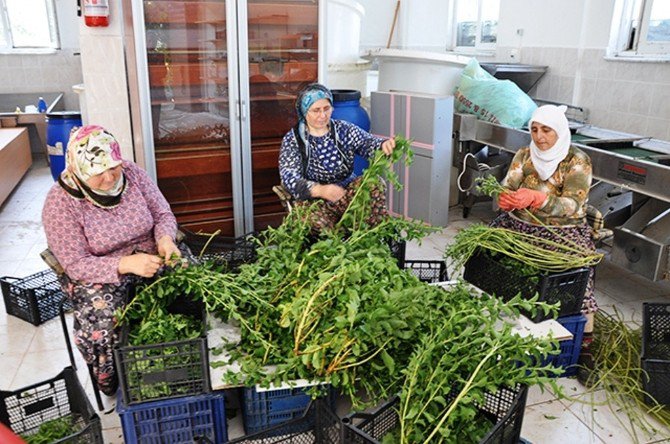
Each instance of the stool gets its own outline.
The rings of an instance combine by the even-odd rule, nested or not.
[[[601,212],[595,207],[587,203],[586,208],[586,216],[587,222],[591,227],[592,231],[593,239],[596,245],[597,246],[601,245],[604,240],[614,235],[613,230],[604,227],[604,218]]]
[[[271,187],[273,191],[278,196],[282,205],[287,212],[291,212],[294,206],[293,199],[292,195],[284,188],[282,184]]]
[[[64,304],[67,296],[64,296],[59,303],[59,314],[70,362],[74,370],[77,369],[72,348],[70,341],[67,324],[65,318]],[[51,251],[47,248],[39,254],[41,257],[54,272],[59,276],[64,275],[64,270],[61,265]],[[100,411],[104,410],[99,388],[92,369],[92,365],[87,365],[97,405]]]

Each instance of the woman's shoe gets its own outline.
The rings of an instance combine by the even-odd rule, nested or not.
[[[577,370],[576,376],[578,381],[583,385],[588,388],[592,387],[595,381],[594,376],[595,369],[595,365],[592,353],[589,351],[582,350],[582,353],[580,353],[577,364],[578,365]]]
[[[99,384],[98,382],[98,387],[100,391],[104,394],[109,397],[111,397],[115,396],[119,386],[118,378],[114,377],[111,381],[109,381],[105,384]]]
[[[577,364],[577,380],[583,385],[590,388],[594,384],[595,380],[593,376],[595,369],[595,363],[593,355],[590,348],[593,340],[592,333],[584,333],[580,352]]]

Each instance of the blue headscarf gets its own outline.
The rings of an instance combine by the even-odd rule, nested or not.
[[[308,164],[311,154],[311,147],[308,141],[308,137],[309,133],[306,121],[306,116],[311,106],[320,99],[327,99],[332,107],[334,100],[331,91],[326,87],[318,83],[313,83],[306,86],[297,96],[295,106],[299,121],[297,127],[297,135],[294,128],[294,136],[301,139],[305,152],[303,153],[303,169]],[[341,147],[337,131],[331,126],[331,130],[334,136],[335,146],[343,159],[347,159]],[[331,125],[334,123],[330,122]]]
[[[332,106],[333,102],[333,97],[331,91],[326,87],[318,83],[308,84],[298,95],[295,106],[299,121],[298,124],[298,130],[299,136],[302,140],[305,146],[308,147],[308,130],[306,122],[306,116],[309,109],[315,102],[321,99],[328,99]],[[307,155],[309,158],[309,148],[307,148],[308,151]]]
[[[305,123],[306,119],[306,115],[310,107],[317,101],[323,99],[328,99],[332,106],[333,102],[333,97],[331,91],[323,85],[316,83],[308,85],[298,94],[296,101],[296,109],[300,123]]]

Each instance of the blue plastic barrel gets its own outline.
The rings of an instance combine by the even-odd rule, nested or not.
[[[347,121],[355,124],[366,131],[370,131],[370,119],[365,109],[360,104],[361,94],[359,90],[331,89],[333,96],[333,109],[332,118]],[[368,160],[355,154],[354,163],[354,172],[357,176],[361,175],[363,170],[368,167]]]
[[[77,111],[60,111],[47,114],[47,146],[49,155],[51,174],[55,181],[65,168],[65,155],[70,133],[73,127],[82,127],[81,114]]]

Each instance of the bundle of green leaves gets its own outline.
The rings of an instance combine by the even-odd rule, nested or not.
[[[485,297],[476,297],[463,287],[450,291],[423,283],[411,273],[400,269],[387,244],[390,238],[406,240],[419,239],[434,230],[420,222],[390,216],[372,228],[367,223],[371,210],[371,190],[389,183],[399,186],[392,169],[393,162],[411,159],[410,142],[399,137],[391,159],[378,152],[364,175],[361,185],[349,208],[335,228],[315,237],[311,232],[309,206],[297,206],[279,227],[266,230],[258,239],[257,262],[240,266],[239,273],[220,273],[202,266],[175,270],[169,281],[170,285],[187,289],[192,296],[203,301],[208,311],[221,318],[239,324],[242,334],[240,343],[229,344],[230,358],[240,364],[242,373],[225,373],[225,382],[267,385],[298,379],[328,382],[350,398],[358,408],[364,406],[362,393],[371,405],[400,392],[405,407],[402,419],[405,429],[397,433],[409,440],[438,435],[441,439],[472,435],[449,434],[456,424],[466,420],[485,390],[494,390],[501,384],[547,382],[543,357],[556,345],[551,339],[523,339],[510,332],[510,326],[496,323],[501,313],[516,316],[520,310],[548,309],[546,304],[516,299],[507,304]],[[453,386],[461,395],[456,401],[441,405]]]
[[[69,415],[47,421],[41,424],[35,434],[31,434],[21,435],[21,438],[28,444],[49,444],[75,434],[81,429],[72,416]]]

